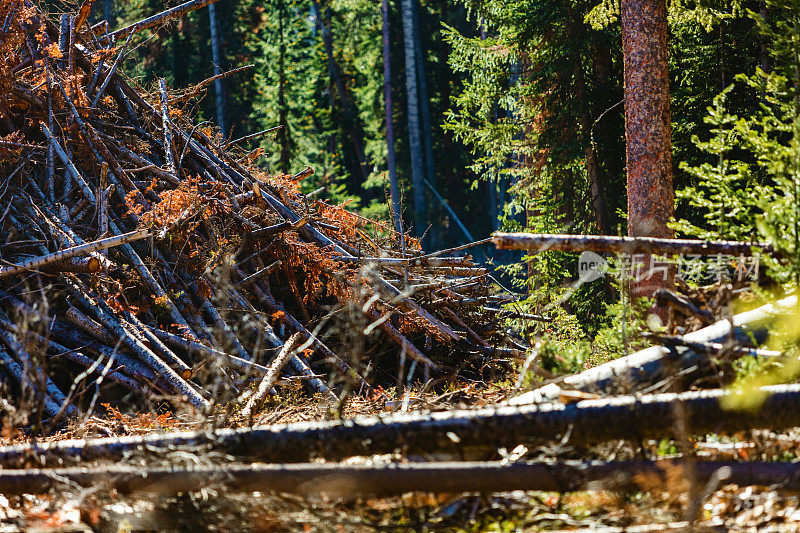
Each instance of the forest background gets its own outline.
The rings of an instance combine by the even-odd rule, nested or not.
[[[144,31],[128,46],[124,69],[149,88],[162,76],[174,90],[189,87],[219,73],[249,65],[250,69],[218,80],[192,112],[201,120],[215,121],[227,141],[279,126],[278,130],[240,143],[243,154],[273,172],[294,174],[309,166],[316,172],[301,187],[366,214],[391,220],[420,238],[426,250],[440,249],[484,238],[497,229],[563,233],[626,234],[626,186],[622,43],[618,2],[606,0],[220,0],[208,8],[184,15],[167,28]],[[680,235],[750,239],[760,232],[791,249],[797,241],[797,87],[800,3],[781,0],[674,0],[669,3],[669,49],[674,183],[678,197],[676,229]],[[485,245],[471,252],[480,261],[500,267],[496,277],[527,295],[532,311],[553,300],[575,336],[593,335],[608,323],[620,294],[610,282],[583,285],[567,299],[562,297],[576,279],[575,257],[554,253],[526,258]],[[117,28],[179,3],[148,0],[96,1],[91,18]],[[52,13],[75,11],[75,5],[47,1]]]

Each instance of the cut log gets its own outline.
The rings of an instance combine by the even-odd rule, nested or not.
[[[675,254],[748,256],[757,253],[773,254],[774,250],[769,243],[725,241],[712,241],[642,237],[631,237],[519,233],[498,233],[493,234],[492,241],[498,249],[524,250],[534,252],[556,251],[575,252],[591,251],[599,253],[650,254],[671,255]]]
[[[300,333],[296,333],[288,339],[279,353],[274,360],[270,363],[267,373],[265,374],[256,391],[250,398],[241,413],[243,418],[248,419],[252,416],[253,410],[259,403],[263,401],[278,379],[283,366],[287,363],[289,358],[293,355],[293,351],[298,343],[300,337]]]
[[[43,267],[54,264],[76,257],[90,254],[90,253],[139,240],[146,238],[150,233],[148,229],[141,229],[135,231],[112,237],[80,245],[53,253],[48,255],[34,258],[18,264],[0,267],[0,278],[31,271]]]

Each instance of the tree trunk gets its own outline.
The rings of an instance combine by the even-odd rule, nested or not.
[[[764,401],[752,409],[730,409],[738,397],[736,393],[720,389],[674,394],[630,395],[566,404],[554,403],[455,410],[443,412],[361,417],[343,421],[302,422],[242,429],[203,430],[105,438],[67,440],[0,447],[0,466],[11,468],[27,465],[33,456],[41,466],[102,459],[117,460],[133,452],[143,454],[150,452],[162,456],[164,450],[195,447],[256,461],[281,462],[304,462],[311,457],[335,460],[356,456],[391,453],[447,453],[460,456],[471,451],[485,450],[495,453],[499,447],[512,448],[520,444],[561,441],[569,445],[595,445],[601,442],[624,439],[674,438],[678,418],[688,434],[728,433],[759,429],[779,431],[800,425],[800,384],[763,387],[753,393],[763,395]]]
[[[432,131],[430,115],[430,110],[425,63],[425,53],[421,36],[421,29],[418,0],[411,0],[413,9],[414,49],[419,95],[420,126],[424,151],[424,160],[425,176],[432,189],[436,188],[435,162],[432,141]],[[431,246],[435,249],[440,248],[441,238],[438,225],[433,223],[430,230],[430,236]]]
[[[385,115],[386,127],[387,156],[392,212],[395,227],[398,232],[403,233],[402,212],[398,179],[397,175],[393,121],[391,80],[390,43],[389,9],[388,0],[382,0],[383,38],[384,84]]]
[[[594,217],[599,234],[610,234],[610,218],[606,199],[607,185],[598,157],[594,134],[594,130],[597,125],[597,119],[592,124],[586,111],[585,118],[584,134],[588,137],[589,144],[586,151],[586,165],[593,202]],[[593,48],[592,73],[594,90],[596,94],[606,94],[605,102],[611,94],[612,88],[609,83],[610,77],[610,70],[612,61],[610,49],[605,44],[596,44]]]
[[[218,75],[222,73],[223,57],[222,43],[218,21],[216,15],[216,7],[213,3],[208,6],[209,11],[210,33],[211,38],[212,58],[214,65],[214,75]],[[217,121],[223,140],[227,140],[229,132],[226,111],[226,96],[224,78],[219,78],[214,82],[215,88],[215,98]]]
[[[748,256],[758,253],[774,254],[772,246],[767,243],[728,241],[709,241],[690,239],[661,239],[650,237],[624,237],[597,235],[546,234],[528,233],[505,233],[499,232],[492,235],[492,240],[499,249],[527,250],[533,253],[551,251],[582,252],[588,250],[598,253],[675,255],[682,254]]]
[[[411,177],[414,201],[415,232],[421,238],[425,233],[427,222],[426,218],[427,210],[424,180],[425,178],[423,149],[421,135],[419,101],[418,72],[416,65],[416,57],[414,13],[414,0],[401,0],[404,38],[405,70],[407,97],[407,113],[409,141],[409,148],[411,159]]]
[[[632,392],[694,366],[706,366],[704,358],[691,350],[670,350],[661,346],[652,346],[638,352],[563,378],[558,383],[537,389],[516,397],[511,402],[518,404],[535,401],[548,401],[559,397],[561,389],[590,391],[594,392],[607,390]],[[758,342],[763,342],[767,334],[767,327],[784,317],[797,306],[797,297],[789,297],[774,304],[770,304],[736,315],[730,320],[724,320],[685,335],[683,339],[689,342],[725,342],[733,338],[742,343],[749,343],[754,339]]]
[[[628,235],[636,236],[671,237],[674,233],[666,226],[674,211],[672,176],[667,36],[667,13],[666,0],[621,0],[621,15],[624,63],[626,150],[628,197]],[[644,296],[652,295],[658,288],[670,288],[673,277],[654,274],[637,281],[634,294]],[[645,270],[649,267],[650,259],[645,258]]]
[[[109,30],[110,31],[112,27],[112,0],[104,0],[103,9],[103,18],[107,21]]]
[[[290,167],[289,139],[288,112],[286,107],[285,92],[285,59],[286,49],[284,37],[284,30],[285,8],[284,0],[279,0],[278,20],[279,24],[279,46],[278,69],[279,85],[278,90],[279,128],[280,160],[280,169],[284,174],[288,174]]]
[[[586,462],[571,460],[562,461],[424,462],[377,464],[310,463],[290,464],[231,464],[183,467],[113,465],[109,466],[61,468],[48,470],[31,468],[0,471],[0,491],[6,495],[50,493],[76,487],[112,489],[122,494],[143,493],[165,495],[196,491],[205,487],[223,487],[245,492],[268,492],[297,494],[306,498],[323,496],[329,499],[398,495],[410,492],[426,492],[460,494],[464,492],[492,493],[522,490],[531,491],[566,492],[603,490],[630,493],[652,490],[688,490],[688,480],[678,477],[688,465],[692,468],[696,484],[704,487],[726,470],[725,484],[770,486],[779,491],[796,492],[800,489],[800,464],[784,462],[695,461],[684,458],[651,461]]]
[[[498,185],[493,179],[485,182],[488,194],[486,199],[487,205],[487,209],[491,223],[490,227],[492,231],[497,231],[499,228],[499,221],[498,196],[497,189]]]

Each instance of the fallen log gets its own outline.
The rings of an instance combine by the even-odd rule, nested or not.
[[[711,241],[684,239],[666,239],[647,237],[630,237],[520,233],[498,233],[492,234],[492,241],[498,249],[525,250],[533,252],[558,251],[573,252],[591,251],[599,253],[654,254],[671,255],[675,254],[748,256],[757,253],[774,254],[774,250],[769,243],[751,243],[732,241]]]
[[[696,483],[702,486],[715,476],[724,478],[726,484],[769,487],[784,492],[800,492],[800,464],[773,462],[693,461],[689,463],[684,459],[668,459],[655,461],[586,462],[575,461],[553,462],[459,462],[371,464],[280,464],[218,465],[195,467],[142,467],[119,465],[90,468],[33,469],[0,471],[0,492],[7,495],[40,494],[54,490],[63,491],[78,487],[111,490],[124,494],[141,493],[168,495],[199,490],[209,487],[224,487],[244,492],[292,493],[307,497],[346,498],[361,496],[386,496],[414,492],[457,493],[473,492],[478,493],[507,492],[517,490],[558,492],[605,490],[632,492],[655,490],[683,491],[689,486],[683,472],[688,463]]]
[[[184,350],[188,353],[201,357],[208,361],[217,361],[229,364],[239,371],[247,373],[252,372],[257,373],[262,375],[267,373],[268,368],[251,360],[241,358],[207,346],[195,341],[185,339],[181,337],[150,326],[144,326],[162,341],[178,349]]]
[[[15,445],[0,448],[0,467],[10,467],[56,465],[68,462],[104,459],[117,460],[127,455],[165,452],[176,448],[199,451],[214,451],[238,457],[273,462],[302,462],[314,457],[332,460],[354,456],[401,452],[410,453],[449,453],[459,456],[470,450],[494,452],[501,447],[510,449],[522,443],[538,443],[544,441],[561,441],[573,445],[589,445],[611,440],[627,439],[668,438],[675,434],[676,406],[680,405],[681,425],[689,434],[726,433],[757,429],[780,430],[800,426],[800,384],[764,387],[758,391],[766,397],[760,406],[744,411],[731,410],[727,405],[738,397],[733,393],[719,389],[695,392],[616,397],[581,401],[569,404],[555,403],[497,407],[423,414],[417,413],[378,417],[360,417],[339,421],[290,423],[244,429],[223,429],[212,432],[200,431]]]
[[[746,356],[769,358],[774,358],[782,356],[782,352],[773,350],[758,349],[725,344],[716,342],[696,342],[688,341],[682,337],[648,333],[641,336],[644,338],[651,339],[661,343],[667,346],[684,346],[700,354],[707,355],[716,355],[723,354],[732,358],[738,358]]]
[[[654,346],[576,374],[561,378],[556,382],[513,398],[509,403],[514,404],[534,403],[553,400],[559,397],[562,389],[592,392],[618,391],[629,392],[635,390],[643,385],[651,384],[662,378],[665,372],[685,369],[702,362],[706,357],[690,349],[680,347],[671,349],[661,346]],[[736,315],[729,320],[724,320],[683,336],[684,340],[688,342],[708,343],[723,342],[732,338],[749,345],[754,339],[763,342],[767,331],[764,327],[781,315],[789,312],[797,306],[797,296],[791,296],[772,304],[768,304],[753,310]]]

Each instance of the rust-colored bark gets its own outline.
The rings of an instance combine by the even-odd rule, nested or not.
[[[671,165],[671,147],[667,36],[667,10],[665,0],[621,0],[624,65],[626,150],[628,197],[628,232],[630,236],[673,237],[667,225],[673,214],[674,206]],[[651,295],[657,288],[670,286],[673,280],[659,274],[637,281],[635,295]],[[645,258],[645,267],[649,266],[650,258]]]

